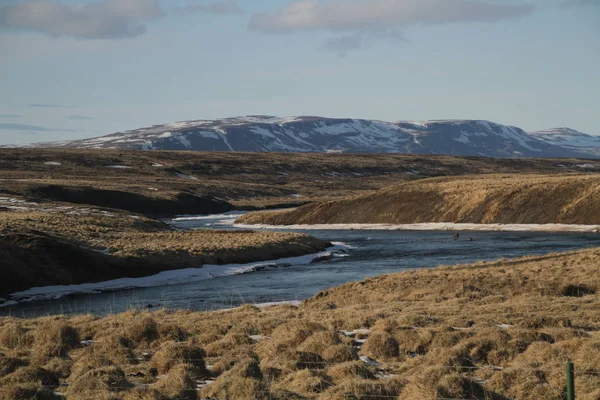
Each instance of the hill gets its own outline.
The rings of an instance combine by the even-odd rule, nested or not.
[[[15,207],[9,199],[17,198],[42,205],[49,202],[64,202],[119,209],[155,217],[170,217],[176,214],[199,214],[218,213],[239,209],[253,209],[274,206],[295,206],[319,199],[330,199],[348,195],[371,192],[397,182],[404,182],[438,176],[449,176],[479,173],[540,173],[553,174],[600,171],[600,162],[592,160],[564,159],[518,159],[380,154],[249,153],[196,152],[190,151],[158,151],[146,152],[127,150],[81,149],[0,149],[0,207]]]
[[[530,135],[519,128],[481,120],[440,120],[417,122],[390,122],[360,119],[340,119],[320,117],[299,117],[281,118],[269,116],[248,116],[215,120],[184,121],[121,132],[96,138],[62,142],[33,144],[29,147],[130,149],[145,150],[181,150],[241,152],[322,152],[429,154],[439,154],[465,156],[504,157],[597,157],[597,152],[584,148],[564,146],[560,144],[543,140],[537,135]]]
[[[600,225],[600,174],[586,175],[544,176],[486,175],[480,176],[428,179],[395,185],[372,194],[356,196],[306,205],[293,210],[247,214],[238,222],[253,224],[292,225],[296,224],[371,223],[404,224],[431,222],[528,224],[560,223]]]
[[[552,145],[559,146],[573,150],[593,154],[597,156],[600,155],[600,136],[587,134],[568,128],[556,128],[534,132],[530,132],[531,135]]]

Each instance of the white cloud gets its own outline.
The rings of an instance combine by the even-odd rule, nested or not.
[[[250,22],[250,29],[266,32],[285,32],[305,30],[326,30],[343,31],[361,29],[369,29],[392,28],[418,23],[427,24],[438,24],[456,22],[485,21],[495,21],[527,15],[532,12],[534,7],[528,4],[520,5],[502,5],[476,0],[333,0],[329,1],[321,0],[293,0],[274,14],[262,13],[253,15]]]
[[[199,3],[197,2],[191,3],[181,9],[177,9],[177,12],[182,14],[191,13],[219,14],[221,15],[234,14],[243,14],[242,8],[238,5],[236,0],[222,0],[209,3]]]
[[[324,31],[342,33],[343,35],[328,40],[324,47],[339,52],[341,48],[347,51],[362,47],[365,35],[382,33],[384,37],[388,31],[398,35],[396,29],[417,24],[440,24],[462,22],[492,22],[529,15],[535,8],[531,4],[514,5],[502,5],[480,0],[291,0],[287,5],[272,13],[258,13],[253,15],[249,23],[249,29],[266,33],[287,33],[301,31]]]
[[[40,0],[10,5],[0,8],[0,27],[37,32],[53,36],[67,36],[79,39],[118,39],[138,36],[146,32],[145,22],[156,19],[161,18],[164,14],[157,0],[103,0],[81,5],[72,5],[50,0]]]
[[[600,0],[566,0],[561,3],[561,6],[564,7],[587,6],[592,5],[600,6]]]

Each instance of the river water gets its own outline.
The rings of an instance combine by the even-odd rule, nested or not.
[[[0,315],[11,315],[25,317],[62,313],[92,313],[100,315],[124,311],[133,307],[150,308],[164,307],[176,309],[209,310],[228,308],[247,303],[255,304],[306,299],[324,289],[372,276],[419,268],[432,268],[442,265],[450,265],[531,255],[538,255],[600,246],[600,235],[596,233],[474,232],[461,232],[457,239],[451,231],[423,231],[309,230],[301,231],[332,242],[343,242],[349,246],[349,250],[330,259],[309,264],[292,266],[175,285],[115,291],[101,294],[71,296],[53,300],[28,302],[0,309]],[[236,229],[231,226],[234,217],[215,216],[198,219],[185,219],[173,220],[171,224],[180,229],[196,229],[215,228]]]

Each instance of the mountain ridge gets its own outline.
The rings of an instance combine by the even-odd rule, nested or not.
[[[428,154],[497,157],[600,157],[600,138],[569,129],[558,129],[528,133],[520,128],[484,120],[453,120],[405,121],[389,122],[378,120],[343,118],[330,118],[314,116],[282,117],[263,115],[246,116],[211,120],[189,120],[135,129],[94,138],[59,142],[39,143],[21,147],[64,148],[96,148],[154,150],[182,150],[244,152],[317,152]]]

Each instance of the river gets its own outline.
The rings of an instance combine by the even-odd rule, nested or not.
[[[70,296],[53,300],[26,302],[0,309],[0,315],[10,315],[24,317],[58,314],[91,313],[99,315],[124,311],[134,307],[154,309],[164,307],[175,309],[208,310],[228,308],[248,303],[255,304],[307,299],[321,290],[367,277],[419,268],[432,268],[442,265],[449,265],[566,251],[600,246],[600,235],[596,233],[500,232],[493,231],[461,232],[457,239],[452,231],[403,231],[349,230],[313,230],[301,231],[332,242],[342,242],[349,246],[347,252],[337,254],[330,259],[308,264],[291,266],[174,285],[125,290],[96,294]],[[180,219],[169,221],[178,229],[196,229],[217,228],[232,229],[233,216],[216,216],[197,219]]]

